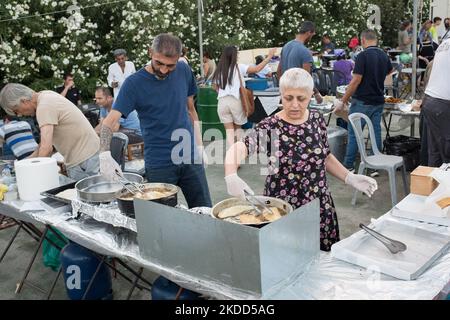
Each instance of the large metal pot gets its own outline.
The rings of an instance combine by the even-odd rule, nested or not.
[[[79,181],[75,184],[75,188],[77,191],[78,199],[88,202],[100,203],[105,202],[110,202],[115,200],[117,195],[122,191],[123,187],[121,183],[117,182],[113,182],[108,180],[101,175],[95,175],[83,179]],[[131,173],[124,173],[124,177],[128,180],[133,182],[142,183],[143,181],[143,177],[137,174]]]
[[[224,210],[231,207],[241,205],[249,205],[249,203],[245,201],[238,198],[230,198],[222,201],[218,203],[213,207],[211,211],[211,215],[215,218],[220,219],[218,216],[219,213]],[[288,214],[293,211],[293,207],[287,202],[283,200],[274,197],[262,196],[254,196],[259,200],[268,206],[272,207],[276,207],[284,210]],[[252,223],[239,223],[241,224],[260,228],[265,225],[271,223],[268,221],[266,222],[261,222],[256,224]]]
[[[165,197],[149,200],[147,201],[153,201],[162,204],[174,207],[178,204],[178,197],[177,199],[178,187],[172,184],[160,183],[144,183],[145,190],[144,192],[155,190],[164,190],[168,193]],[[135,197],[126,190],[122,190],[122,191],[117,197],[118,206],[122,213],[128,216],[134,218],[135,214],[133,199]]]

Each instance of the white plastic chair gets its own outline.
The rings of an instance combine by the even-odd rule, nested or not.
[[[367,168],[379,170],[388,170],[392,204],[393,208],[397,203],[396,180],[396,172],[397,168],[402,167],[402,176],[405,195],[409,194],[406,179],[406,170],[402,156],[385,155],[380,152],[375,142],[376,140],[373,125],[369,117],[361,113],[354,113],[349,116],[349,120],[353,128],[358,147],[361,157],[361,162],[358,170],[358,174],[362,174]],[[362,119],[368,125],[369,131],[369,139],[374,143],[371,143],[373,155],[367,155],[364,140]],[[357,191],[355,190],[352,200],[352,205],[355,205],[356,201]]]

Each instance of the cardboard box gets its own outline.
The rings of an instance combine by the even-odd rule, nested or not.
[[[434,169],[437,169],[433,167],[422,166],[418,166],[415,170],[411,172],[411,183],[410,192],[419,195],[428,196],[437,188],[439,184],[433,177],[429,176]]]

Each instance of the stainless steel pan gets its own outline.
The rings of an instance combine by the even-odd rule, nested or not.
[[[110,202],[116,199],[116,196],[123,190],[123,185],[119,182],[113,182],[106,180],[103,176],[99,175],[95,175],[83,179],[79,181],[75,184],[75,188],[77,191],[78,199],[82,200],[82,201],[99,203],[104,202]],[[124,173],[125,178],[133,182],[142,183],[144,179],[140,175],[132,173]]]
[[[237,198],[230,198],[222,201],[218,203],[211,209],[211,214],[214,218],[221,219],[217,217],[219,213],[224,210],[231,207],[241,205],[248,205],[248,202]],[[288,214],[293,211],[293,207],[287,202],[281,199],[276,198],[272,197],[262,196],[253,196],[256,198],[267,206],[276,207],[284,210]],[[256,224],[254,223],[248,224],[244,223],[240,223],[240,224],[252,226],[261,227],[271,222],[267,221]]]

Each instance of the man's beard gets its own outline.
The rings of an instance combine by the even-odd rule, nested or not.
[[[151,64],[153,71],[155,75],[158,80],[165,80],[169,74],[169,73],[164,74],[160,72],[160,71],[156,69],[153,63],[153,59],[151,63]]]

